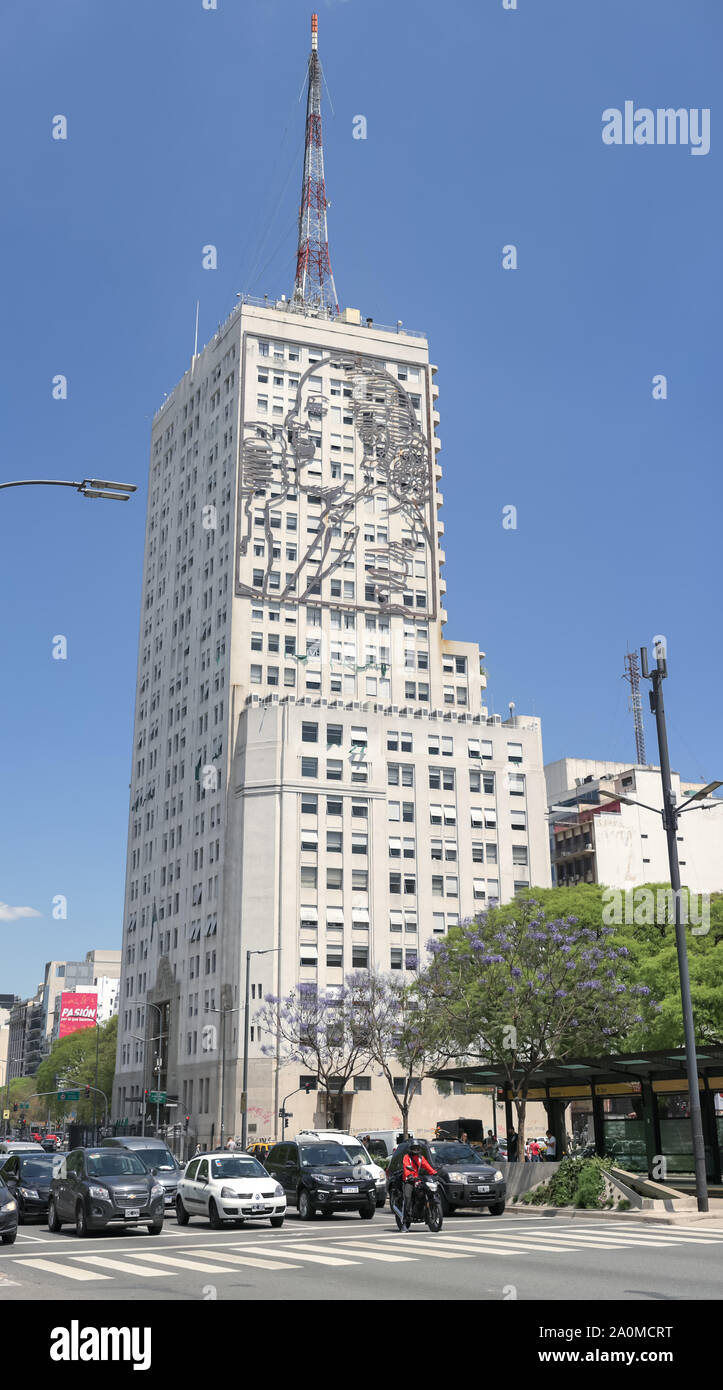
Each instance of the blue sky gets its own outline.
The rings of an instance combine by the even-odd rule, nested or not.
[[[385,322],[427,331],[440,385],[448,636],[478,641],[487,653],[491,705],[542,716],[545,757],[635,758],[622,671],[624,651],[664,632],[669,643],[668,705],[672,764],[688,777],[723,776],[719,707],[720,328],[721,278],[720,60],[723,14],[718,0],[520,0],[514,12],[497,0],[320,0],[320,47],[333,107],[324,110],[331,255],[341,302]],[[2,921],[2,991],[32,991],[47,959],[120,944],[149,432],[152,414],[189,364],[197,297],[203,342],[234,305],[236,292],[290,292],[303,133],[303,85],[311,7],[296,0],[219,0],[216,12],[193,0],[127,0],[120,10],[87,0],[25,0],[2,19],[3,320],[0,419],[2,478],[110,476],[139,483],[137,499],[127,504],[88,502],[59,489],[10,489],[0,503],[3,678],[0,900],[43,915]],[[603,145],[601,113],[628,100],[644,107],[711,108],[711,153],[695,158],[686,147]],[[53,401],[50,381],[58,372],[68,376],[68,400]],[[201,247],[218,246],[218,270],[202,270]],[[68,116],[68,141],[50,139],[55,115]],[[501,269],[501,248],[518,246],[518,270]],[[652,378],[668,378],[668,400],[652,400]],[[502,507],[518,507],[517,530],[502,529]],[[56,634],[68,638],[68,660],[51,657]],[[353,117],[367,117],[367,140],[353,140]],[[51,916],[55,895],[67,897],[67,920]],[[645,713],[651,759],[655,731]]]

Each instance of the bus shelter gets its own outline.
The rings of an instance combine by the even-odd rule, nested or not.
[[[548,1061],[535,1072],[526,1099],[543,1102],[551,1131],[556,1136],[558,1156],[569,1151],[571,1144],[594,1144],[597,1154],[611,1156],[621,1168],[660,1180],[694,1173],[688,1090],[684,1049],[651,1052],[624,1053],[597,1058],[582,1057]],[[698,1073],[708,1181],[721,1183],[721,1151],[723,1147],[723,1044],[715,1044],[697,1051]],[[504,1104],[507,1136],[516,1128],[513,1090],[504,1067],[480,1061],[472,1065],[446,1067],[432,1074],[438,1079],[463,1083],[472,1093],[489,1088]],[[513,1074],[516,1086],[523,1076],[521,1067]]]

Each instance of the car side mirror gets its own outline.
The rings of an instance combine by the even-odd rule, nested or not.
[[[152,1167],[150,1171],[153,1176],[157,1175],[159,1170],[158,1167]]]

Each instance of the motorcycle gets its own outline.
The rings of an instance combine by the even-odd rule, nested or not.
[[[390,1193],[390,1205],[393,1212],[398,1230],[408,1230],[412,1222],[425,1222],[431,1233],[438,1233],[442,1229],[443,1217],[438,1180],[424,1173],[416,1180],[412,1198],[411,1213],[404,1211],[404,1185],[403,1181],[394,1184],[394,1188]]]

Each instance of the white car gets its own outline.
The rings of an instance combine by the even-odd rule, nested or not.
[[[272,1227],[282,1227],[286,1213],[286,1201],[283,1189],[250,1154],[218,1150],[196,1157],[189,1162],[179,1182],[176,1199],[176,1212],[179,1225],[186,1225],[192,1216],[201,1216],[208,1220],[213,1229],[219,1229],[226,1221],[242,1225],[247,1220],[269,1219]]]
[[[373,1161],[365,1147],[358,1138],[342,1131],[332,1130],[305,1130],[296,1135],[296,1142],[312,1141],[336,1142],[342,1144],[351,1157],[355,1165],[358,1164],[365,1169],[374,1180],[376,1187],[376,1205],[378,1209],[385,1205],[387,1186],[386,1172]]]

